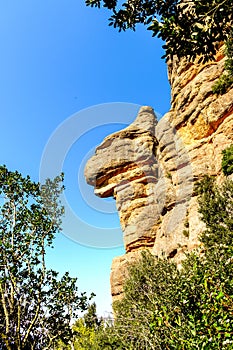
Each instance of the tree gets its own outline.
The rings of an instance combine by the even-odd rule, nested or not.
[[[146,251],[142,253],[141,259],[130,266],[128,277],[124,286],[124,298],[114,303],[115,321],[113,326],[106,330],[105,338],[102,337],[103,344],[101,349],[150,349],[161,350],[165,349],[188,350],[198,349],[207,350],[231,350],[233,345],[233,248],[232,244],[233,238],[233,182],[227,179],[222,186],[218,187],[213,178],[205,177],[198,187],[200,212],[207,229],[202,233],[200,238],[202,245],[199,250],[187,255],[180,269],[170,260],[156,258]]]
[[[100,321],[97,315],[96,307],[96,303],[95,302],[91,304],[88,307],[87,311],[84,315],[84,319],[85,325],[87,328],[98,328],[101,324],[101,318]]]
[[[233,22],[232,0],[167,0],[127,0],[123,3],[117,0],[86,0],[86,5],[94,7],[98,7],[102,6],[112,11],[109,24],[120,30],[118,31],[129,29],[135,30],[137,24],[144,24],[148,29],[152,31],[153,36],[157,36],[166,42],[164,46],[166,59],[168,59],[175,55],[179,57],[187,57],[192,60],[200,54],[204,60],[212,59],[218,47],[219,43],[227,41],[232,35],[231,30]]]
[[[47,247],[51,247],[56,233],[60,229],[61,217],[64,211],[59,200],[59,196],[64,187],[62,186],[63,174],[57,177],[53,181],[48,179],[43,186],[32,181],[28,175],[25,179],[20,173],[10,171],[4,166],[0,166],[0,190],[1,200],[0,223],[0,262],[1,266],[0,273],[0,333],[1,337],[0,344],[0,349],[14,350],[51,349],[59,337],[67,344],[72,336],[71,323],[78,311],[86,309],[87,303],[87,297],[84,292],[79,296],[75,278],[71,278],[67,272],[59,280],[57,272],[46,268],[45,256]]]

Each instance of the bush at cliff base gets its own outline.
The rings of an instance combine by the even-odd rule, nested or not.
[[[124,298],[114,304],[115,318],[114,327],[108,327],[100,336],[99,343],[100,349],[183,349],[217,349],[215,350],[233,349],[233,248],[232,244],[233,234],[233,182],[228,180],[218,189],[213,179],[209,177],[205,177],[198,187],[200,212],[207,228],[200,237],[201,245],[199,251],[189,254],[180,269],[172,262],[162,259],[156,259],[148,252],[143,252],[139,261],[132,265],[129,270],[129,277],[124,286]]]

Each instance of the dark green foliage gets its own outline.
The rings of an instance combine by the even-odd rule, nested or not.
[[[110,18],[110,24],[119,29],[119,31],[129,29],[135,30],[137,24],[143,24],[149,28],[152,32],[153,36],[161,37],[166,43],[164,47],[165,49],[165,55],[167,59],[175,55],[182,57],[184,56],[193,59],[198,55],[204,55],[204,60],[212,59],[220,42],[229,40],[233,19],[232,0],[209,0],[199,0],[187,1],[171,0],[167,1],[163,0],[128,0],[123,3],[118,0],[86,0],[86,5],[98,7],[103,6],[113,12]]]
[[[225,180],[225,181],[219,190],[218,186],[217,186],[213,177],[205,176],[201,183],[199,184],[198,189],[200,195],[199,202],[200,212],[202,216],[202,219],[206,225],[206,231],[202,235],[200,239],[208,249],[213,249],[225,246],[232,250],[233,226],[233,182],[229,180]]]
[[[200,211],[202,218],[206,225],[206,229],[200,237],[202,244],[199,251],[188,255],[179,270],[173,262],[155,258],[148,252],[143,252],[140,259],[130,267],[129,276],[124,287],[124,298],[114,304],[115,316],[114,326],[106,329],[105,335],[102,339],[102,349],[140,349],[162,350],[166,349],[187,350],[199,349],[206,350],[229,350],[233,348],[233,203],[233,181],[226,181],[221,187],[217,187],[213,178],[205,177],[198,187]]]
[[[0,349],[5,350],[51,349],[58,337],[67,344],[72,337],[72,331],[69,325],[72,319],[77,316],[77,312],[86,308],[87,298],[84,293],[79,297],[75,278],[71,278],[67,272],[58,280],[58,273],[46,268],[45,260],[46,248],[52,246],[54,236],[60,227],[63,208],[59,200],[59,196],[63,189],[62,183],[63,175],[56,177],[53,181],[49,180],[42,186],[32,181],[29,176],[25,178],[19,173],[10,171],[4,166],[0,166],[0,193],[1,197],[0,220],[0,299]]]
[[[226,175],[227,176],[232,174],[233,172],[233,143],[232,145],[227,148],[228,149],[223,150],[222,155],[223,153],[222,164],[222,168],[224,175]]]
[[[218,80],[213,87],[213,92],[218,94],[222,94],[226,93],[229,88],[233,85],[233,36],[231,31],[231,35],[229,39],[227,40],[225,53],[226,55],[225,70],[223,74]]]
[[[94,328],[94,329],[99,327],[101,323],[101,320],[99,320],[96,311],[96,305],[97,304],[93,303],[89,305],[87,311],[83,317],[85,325],[88,328]]]
[[[73,338],[69,345],[64,344],[62,341],[59,342],[56,349],[59,350],[102,350],[101,344],[102,332],[104,325],[103,320],[98,318],[96,311],[96,304],[94,303],[89,305],[87,311],[82,318],[79,318],[74,324],[72,328],[73,332]]]
[[[233,74],[233,32],[231,31],[230,39],[226,42],[226,54],[228,58],[226,61],[226,65],[225,66],[226,70],[227,70]]]

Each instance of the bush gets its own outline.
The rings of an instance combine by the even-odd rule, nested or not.
[[[157,259],[147,251],[142,252],[140,260],[131,265],[128,278],[124,286],[124,296],[121,300],[114,303],[115,321],[114,326],[105,330],[105,339],[110,338],[112,342],[111,348],[102,336],[102,349],[154,349],[158,350],[171,349],[183,350],[204,349],[225,350],[233,348],[233,250],[232,242],[233,236],[233,181],[226,181],[219,189],[212,178],[205,177],[198,188],[199,196],[200,212],[207,228],[200,237],[202,244],[202,255],[197,252],[188,254],[180,269],[172,262],[168,260]]]

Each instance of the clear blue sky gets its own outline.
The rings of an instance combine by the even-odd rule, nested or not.
[[[116,113],[109,113],[109,124],[102,121],[102,115],[97,113],[99,107],[92,106],[120,101],[126,108],[130,104],[125,124],[134,118],[138,105],[150,105],[162,115],[169,110],[170,93],[165,62],[160,58],[163,54],[160,41],[152,38],[150,33],[140,26],[136,32],[119,33],[107,24],[108,12],[85,7],[84,0],[7,0],[0,3],[0,69],[1,163],[6,165],[11,170],[17,170],[37,181],[39,177],[41,159],[46,146],[56,130],[63,130],[68,120],[75,120],[75,131],[82,134],[70,147],[64,161],[63,169],[65,173],[66,197],[70,206],[79,218],[88,224],[111,231],[112,227],[119,231],[119,223],[113,200],[94,199],[93,189],[83,183],[82,170],[86,160],[98,143],[108,134],[123,127],[122,118],[118,118]],[[97,295],[95,299],[99,314],[109,311],[111,302],[109,280],[112,257],[125,253],[123,247],[103,249],[85,243],[85,229],[75,223],[71,230],[77,232],[79,244],[61,234],[57,237],[54,250],[48,252],[48,265],[63,273],[70,270],[71,275],[78,277],[80,291],[95,292]],[[84,125],[84,120],[89,119],[89,125]],[[112,105],[113,110],[117,111],[117,105]],[[92,119],[94,126],[92,131],[90,127]],[[108,112],[105,105],[101,111]],[[59,146],[54,152],[60,153]]]

